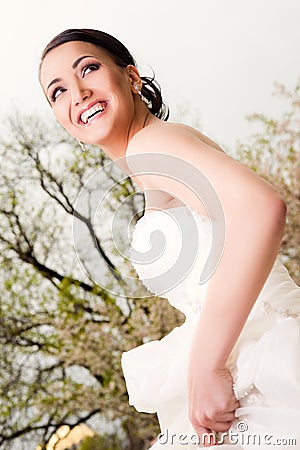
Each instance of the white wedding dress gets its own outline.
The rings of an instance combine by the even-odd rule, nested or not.
[[[171,209],[151,212],[139,219],[132,233],[131,260],[139,278],[152,294],[168,299],[171,305],[183,312],[186,317],[185,322],[160,340],[149,342],[122,354],[122,365],[130,402],[139,412],[157,413],[162,433],[151,449],[155,450],[164,449],[177,450],[201,448],[188,418],[187,371],[190,346],[209,282],[199,283],[200,276],[209,257],[212,244],[213,230],[211,220],[183,205]],[[295,284],[278,256],[228,360],[228,367],[233,377],[235,394],[241,405],[236,411],[236,418],[227,436],[218,438],[225,449],[258,449],[267,448],[300,449],[300,287]],[[185,245],[193,254],[188,269],[180,269],[181,262],[186,266],[186,255],[180,259]],[[161,251],[159,256],[152,253],[158,245]],[[218,445],[212,445],[212,449],[220,449]]]

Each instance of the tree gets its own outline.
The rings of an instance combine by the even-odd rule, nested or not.
[[[84,439],[78,450],[120,450],[122,447],[122,439],[115,434],[106,434],[102,435],[96,435],[92,437],[88,437]]]
[[[115,424],[116,434],[120,428],[124,449],[141,450],[159,430],[153,415],[136,413],[129,405],[120,365],[121,353],[150,339],[158,339],[182,322],[182,316],[168,305],[167,301],[148,295],[142,284],[128,279],[127,275],[134,275],[132,269],[117,252],[103,224],[95,226],[90,215],[77,210],[76,197],[96,168],[101,168],[105,176],[101,185],[95,186],[96,191],[110,192],[109,201],[104,204],[107,215],[114,212],[119,204],[126,201],[127,214],[134,217],[133,223],[142,213],[145,199],[129,177],[122,178],[117,168],[107,170],[107,158],[104,153],[93,147],[83,154],[75,142],[56,126],[43,123],[37,117],[15,117],[8,122],[7,138],[2,140],[0,148],[1,167],[0,190],[0,278],[2,287],[0,305],[0,342],[1,360],[0,383],[0,447],[6,449],[21,448],[20,438],[28,448],[39,442],[44,446],[53,432],[63,425],[73,426],[99,418]],[[247,144],[239,142],[237,157],[274,185],[288,203],[288,220],[281,251],[292,276],[299,282],[300,205],[299,168],[300,80],[294,91],[290,92],[278,85],[276,90],[288,100],[289,109],[279,119],[269,118],[261,114],[254,114],[249,119],[261,123],[261,131],[253,136]],[[97,250],[103,283],[95,283],[94,279],[82,271],[73,248],[71,228],[74,214],[88,232],[91,242]],[[114,443],[107,434],[105,445],[118,448],[118,437]],[[126,248],[125,232],[121,221],[120,234]],[[85,252],[81,258],[86,268],[88,260]],[[143,295],[143,301],[134,298],[133,293]],[[108,190],[114,181],[117,185],[113,191]]]
[[[239,143],[237,155],[243,162],[272,184],[282,196],[287,203],[288,209],[286,228],[280,251],[284,262],[296,282],[300,285],[300,170],[300,78],[291,92],[281,84],[275,83],[274,95],[281,97],[287,103],[287,109],[279,118],[269,117],[263,114],[252,114],[247,118],[251,121],[260,124],[261,130],[254,134],[248,143]]]
[[[62,425],[74,426],[96,418],[114,423],[125,433],[125,447],[133,450],[142,448],[158,431],[157,420],[153,415],[137,414],[129,404],[120,364],[121,353],[150,339],[162,337],[183,319],[166,301],[149,295],[142,284],[133,280],[135,292],[144,296],[142,301],[133,297],[132,284],[124,274],[134,276],[134,270],[114,253],[112,240],[101,226],[96,229],[91,217],[76,210],[76,198],[90,175],[99,167],[105,175],[103,185],[95,188],[104,191],[116,180],[116,186],[109,197],[111,208],[106,201],[107,215],[114,210],[116,203],[127,201],[126,211],[137,220],[143,210],[143,197],[129,177],[121,177],[117,166],[105,172],[108,159],[98,148],[90,147],[88,152],[82,153],[75,142],[56,125],[46,125],[37,118],[16,116],[8,120],[6,139],[2,139],[0,154],[1,162],[0,197],[0,276],[1,280],[0,329],[1,366],[0,379],[0,446],[4,449],[12,448],[15,441],[20,449],[20,440],[34,449],[34,442],[44,445],[54,431]],[[74,252],[71,232],[73,216],[84,225],[97,251],[103,284],[97,283],[81,270]],[[122,226],[119,233],[124,238]]]

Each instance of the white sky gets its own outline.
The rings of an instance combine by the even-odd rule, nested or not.
[[[97,28],[112,34],[121,40],[129,49],[143,68],[152,66],[161,85],[165,99],[174,113],[180,105],[187,105],[193,117],[197,117],[204,132],[226,147],[233,148],[237,138],[245,140],[256,129],[245,120],[245,114],[256,112],[278,115],[284,106],[281,102],[272,96],[274,80],[293,88],[300,73],[300,0],[119,0],[9,0],[1,8],[0,44],[1,56],[0,111],[1,117],[14,108],[48,115],[49,110],[38,84],[37,71],[40,55],[44,47],[53,36],[67,28]]]

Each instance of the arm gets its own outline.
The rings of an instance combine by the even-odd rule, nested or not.
[[[243,216],[243,211],[227,220],[225,248],[219,266],[209,282],[206,298],[196,331],[191,351],[189,373],[190,407],[190,419],[196,431],[200,434],[211,429],[218,431],[227,431],[231,425],[237,405],[232,394],[232,379],[225,365],[229,355],[240,333],[252,307],[271,269],[279,248],[284,230],[286,209],[282,201],[274,198],[266,206],[266,211],[261,211],[248,219]]]
[[[185,130],[173,128],[150,126],[132,140],[128,155],[146,152],[154,152],[166,154],[184,159],[200,170],[209,179],[220,199],[226,220],[226,239],[223,254],[218,266],[209,282],[207,294],[195,336],[191,352],[189,377],[191,412],[191,420],[196,429],[200,425],[220,431],[228,430],[232,415],[228,415],[228,411],[233,411],[237,405],[232,395],[232,385],[229,396],[228,383],[228,375],[224,370],[227,359],[241,331],[251,309],[265,282],[275,260],[281,241],[285,224],[286,206],[276,191],[266,182],[245,166],[222,152],[202,142]],[[139,176],[144,188],[153,188],[167,191],[197,211],[203,214],[203,206],[192,192],[170,178],[157,175]],[[131,167],[132,171],[147,170],[146,167]]]
[[[197,331],[192,353],[194,354],[203,352],[203,344],[205,336],[205,363],[212,371],[224,366],[256,299],[260,293],[277,255],[282,239],[285,223],[286,206],[280,199],[275,198],[266,203],[264,210],[256,211],[254,215],[245,216],[246,211],[235,214],[227,218],[226,231],[226,240],[223,254],[217,269],[209,282],[207,293]],[[210,327],[213,322],[214,326]]]

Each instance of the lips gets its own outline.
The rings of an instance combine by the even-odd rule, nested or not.
[[[78,116],[78,123],[84,124],[84,125],[88,124],[91,119],[102,114],[105,110],[107,106],[107,101],[96,101],[89,105],[85,108],[81,110]]]

